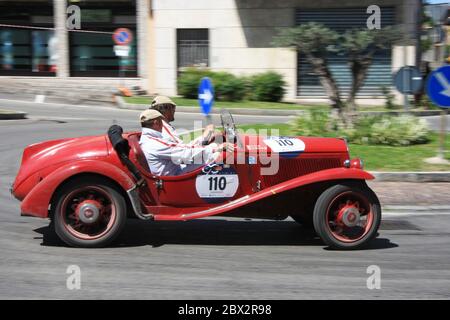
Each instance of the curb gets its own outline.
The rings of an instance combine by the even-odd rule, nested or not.
[[[15,120],[26,119],[27,114],[26,112],[16,111],[11,111],[7,113],[0,113],[0,120]],[[8,109],[7,111],[9,111]]]
[[[374,175],[377,182],[413,182],[417,183],[422,182],[450,182],[450,172],[444,172],[369,172]]]
[[[419,117],[433,116],[437,116],[441,115],[442,112],[438,110],[425,110],[423,111],[412,111],[408,112],[404,111],[361,111],[360,113],[366,116],[390,115],[393,116],[406,115],[410,114]]]
[[[241,115],[256,115],[279,116],[295,116],[303,114],[305,110],[300,110],[266,109],[258,109],[236,108],[232,108],[228,109],[234,114]],[[121,96],[116,96],[115,99],[117,107],[121,109],[144,110],[148,108],[149,106],[145,104],[130,104],[125,102]],[[177,112],[189,113],[193,113],[200,114],[201,112],[199,108],[195,107],[177,106]],[[210,114],[216,115],[220,115],[220,109],[213,109]]]

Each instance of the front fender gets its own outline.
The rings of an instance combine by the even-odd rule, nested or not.
[[[39,217],[44,218],[48,217],[48,208],[52,197],[56,189],[65,181],[72,176],[82,173],[91,173],[104,176],[114,180],[116,182],[125,190],[131,189],[135,184],[131,178],[121,169],[107,162],[98,160],[85,160],[65,165],[59,168],[47,176],[34,187],[25,197],[21,204],[21,213],[22,215]]]
[[[364,170],[353,168],[334,168],[316,172],[298,177],[270,187],[256,193],[239,198],[220,206],[204,210],[193,212],[183,212],[178,215],[156,215],[154,220],[187,220],[221,214],[268,197],[296,188],[310,184],[327,181],[338,180],[370,180],[374,179],[374,176]]]
[[[320,182],[335,180],[345,180],[349,179],[358,180],[372,180],[376,178],[369,173],[363,170],[355,168],[334,168],[316,172],[289,180],[271,187],[271,192],[274,194],[286,191],[295,188],[309,184]]]

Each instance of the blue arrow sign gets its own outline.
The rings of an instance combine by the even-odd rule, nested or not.
[[[434,103],[442,108],[450,108],[450,66],[444,66],[434,71],[429,75],[427,83],[427,93],[430,98]]]
[[[206,77],[205,77],[203,78],[202,78],[199,86],[198,93],[199,104],[202,111],[205,115],[209,114],[212,108],[214,101],[214,89],[210,78]]]

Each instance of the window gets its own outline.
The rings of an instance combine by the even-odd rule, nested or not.
[[[70,58],[70,75],[76,77],[137,77],[137,47],[136,18],[136,1],[132,0],[109,1],[106,6],[104,1],[96,1],[92,0],[78,3],[81,9],[81,26],[83,30],[98,31],[96,32],[69,32]],[[115,43],[112,38],[112,33],[119,27],[130,29],[133,35],[133,39],[130,45],[129,57],[119,57],[115,55],[114,48]]]
[[[209,67],[209,29],[177,29],[177,60],[178,68],[189,67]]]
[[[51,2],[47,1],[20,2],[18,1],[0,1],[0,23],[13,26],[30,26],[39,28],[26,28],[0,27],[0,75],[29,76],[55,76],[55,46],[56,40],[53,30],[49,30],[53,27],[53,7]]]
[[[133,40],[130,44],[131,49],[128,57],[119,58],[115,54],[113,48],[114,45],[111,34],[94,33],[70,32],[70,50],[71,76],[94,76],[118,77],[120,72],[126,77],[137,77],[136,42],[134,35]],[[131,30],[135,36],[135,30]]]

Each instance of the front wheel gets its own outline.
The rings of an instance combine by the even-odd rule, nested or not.
[[[381,209],[379,201],[374,192],[366,185],[362,183],[350,182],[336,185],[331,187],[323,192],[317,201],[314,210],[313,219],[314,227],[317,233],[326,244],[333,248],[347,250],[358,249],[366,245],[372,239],[376,236],[381,220]]]
[[[103,247],[111,243],[119,234],[122,230],[126,222],[126,203],[122,195],[116,190],[115,186],[106,180],[94,178],[90,179],[76,179],[63,186],[57,195],[55,209],[53,213],[54,226],[56,234],[68,245],[76,247]]]

